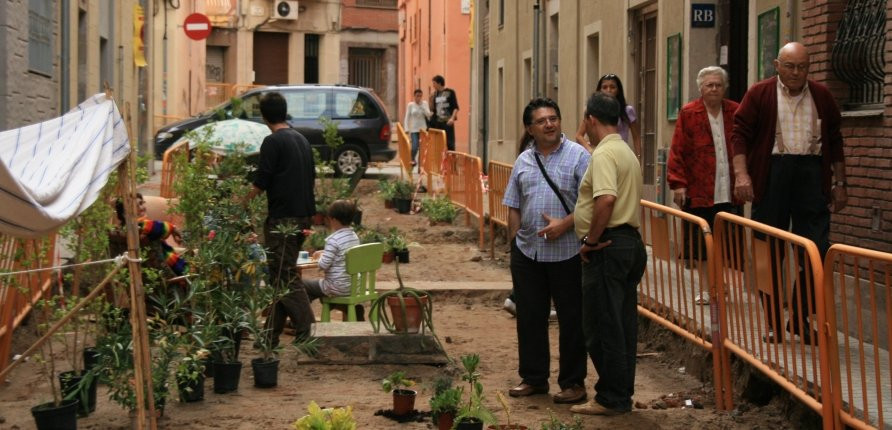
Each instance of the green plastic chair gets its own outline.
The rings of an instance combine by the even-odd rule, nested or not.
[[[321,298],[322,307],[321,322],[330,322],[331,312],[331,305],[347,305],[347,322],[357,322],[356,305],[376,300],[378,296],[375,286],[377,270],[381,267],[385,244],[376,242],[356,246],[347,250],[345,257],[346,269],[351,278],[350,295],[346,296],[328,297]],[[373,322],[377,322],[378,313],[371,310],[368,318]]]

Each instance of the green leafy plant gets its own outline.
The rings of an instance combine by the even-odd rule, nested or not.
[[[422,200],[422,210],[426,217],[427,216],[431,223],[444,222],[451,224],[458,214],[458,208],[452,204],[448,198],[441,196],[434,198],[430,198]]]
[[[565,423],[556,417],[551,409],[549,409],[549,420],[541,423],[541,430],[583,430],[584,428],[582,418],[578,415],[574,417],[573,423]]]
[[[441,378],[436,381],[434,389],[434,395],[429,401],[431,412],[435,422],[438,416],[442,414],[457,413],[460,405],[463,391],[462,387],[452,387],[452,379]]]
[[[409,244],[405,237],[400,230],[396,227],[391,227],[387,235],[383,239],[387,251],[400,251],[408,249]]]
[[[385,237],[383,233],[376,229],[362,228],[357,230],[357,235],[359,236],[361,244],[373,243],[380,242],[384,242]]]
[[[184,386],[188,383],[193,383],[203,379],[205,368],[205,360],[209,355],[209,350],[202,348],[198,348],[184,354],[176,364],[175,378],[179,385]]]
[[[382,380],[382,387],[383,391],[388,392],[402,390],[415,385],[415,381],[407,378],[404,371],[395,371],[386,378]]]
[[[301,247],[305,250],[310,251],[322,250],[325,246],[325,240],[328,235],[327,231],[323,229],[314,230],[307,238],[304,242],[303,247]]]
[[[377,184],[379,192],[379,196],[385,201],[390,200],[394,198],[395,190],[395,183],[386,178],[381,178]]]
[[[407,200],[411,199],[414,192],[414,187],[412,183],[408,181],[404,180],[394,180],[393,183],[393,198]]]
[[[469,390],[467,403],[462,405],[455,419],[455,423],[466,422],[482,422],[484,425],[489,424],[493,424],[497,421],[492,413],[487,409],[483,403],[485,398],[482,384],[480,381],[480,375],[477,369],[480,362],[480,358],[478,354],[469,354],[459,357],[465,373],[462,376],[462,380],[468,382]]]
[[[352,414],[352,405],[345,408],[321,409],[315,401],[311,401],[307,409],[308,414],[295,421],[292,425],[293,430],[356,430],[356,422]]]

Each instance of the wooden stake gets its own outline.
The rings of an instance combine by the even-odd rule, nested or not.
[[[136,220],[137,207],[136,202],[136,183],[135,179],[136,161],[136,150],[133,143],[129,102],[125,104],[123,114],[128,135],[131,139],[131,149],[127,162],[122,164],[119,170],[119,178],[122,182],[128,249],[131,286],[131,318],[134,361],[137,422],[136,429],[144,429],[146,415],[144,398],[145,398],[144,388],[148,387],[148,405],[150,429],[156,430],[157,426],[152,378],[151,373],[151,358],[148,341],[147,323],[145,305],[145,296],[142,283],[139,244],[139,235]]]

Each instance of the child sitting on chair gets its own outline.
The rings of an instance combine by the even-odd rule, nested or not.
[[[308,297],[311,302],[315,299],[323,297],[345,296],[350,294],[350,277],[346,271],[345,255],[348,249],[360,244],[359,238],[350,226],[354,218],[355,210],[355,204],[347,200],[337,200],[330,205],[326,214],[326,224],[333,232],[325,240],[324,250],[314,253],[314,259],[318,261],[318,267],[323,271],[324,275],[323,279],[304,280]],[[363,312],[358,308],[358,312]]]

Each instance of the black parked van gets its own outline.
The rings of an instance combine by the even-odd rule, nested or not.
[[[228,101],[199,115],[167,125],[159,130],[155,137],[155,153],[158,158],[187,131],[197,128],[214,120],[240,118],[263,123],[259,107],[260,98],[266,92],[280,92],[288,104],[288,123],[303,134],[309,141],[312,147],[318,149],[323,159],[329,158],[329,150],[322,137],[323,126],[318,119],[323,116],[332,120],[338,125],[339,135],[345,140],[334,155],[336,162],[336,173],[340,175],[351,175],[370,161],[391,161],[396,155],[396,150],[390,148],[391,124],[386,109],[372,89],[345,85],[291,85],[287,86],[271,86],[253,89],[239,96],[241,105],[234,116],[232,103]]]

